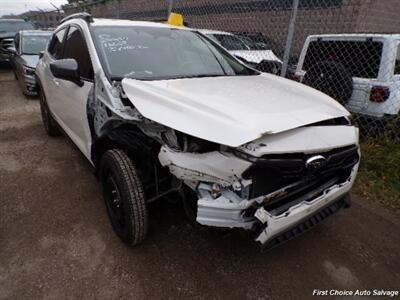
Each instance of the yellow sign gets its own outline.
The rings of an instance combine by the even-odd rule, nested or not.
[[[168,20],[168,24],[176,26],[184,26],[184,24],[183,15],[176,13],[171,13],[169,16]]]

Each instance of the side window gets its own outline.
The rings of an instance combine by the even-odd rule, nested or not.
[[[64,53],[64,58],[72,58],[76,60],[78,64],[81,77],[88,79],[92,79],[94,78],[92,65],[89,52],[86,43],[82,34],[78,28],[71,26],[69,30],[67,35]]]
[[[64,28],[54,34],[52,39],[49,45],[49,49],[48,50],[51,55],[56,59],[60,59],[62,58],[63,46],[64,45],[63,42],[66,31],[66,28]]]
[[[397,53],[395,65],[394,74],[400,74],[400,46],[399,44],[397,51]]]

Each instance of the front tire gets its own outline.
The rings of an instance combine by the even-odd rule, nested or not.
[[[103,191],[103,195],[105,202],[109,218],[113,228],[118,237],[126,244],[131,245],[136,245],[143,241],[147,234],[148,221],[146,204],[143,186],[135,166],[125,152],[117,149],[106,151],[101,160],[100,167],[100,177]]]
[[[48,136],[55,137],[61,135],[60,129],[59,128],[56,122],[52,116],[48,107],[47,103],[46,98],[41,88],[39,91],[39,95],[40,107],[43,125]]]

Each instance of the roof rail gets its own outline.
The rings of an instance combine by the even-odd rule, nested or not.
[[[90,13],[84,12],[80,12],[82,13],[78,13],[72,14],[62,19],[59,24],[61,24],[69,20],[74,19],[82,19],[86,21],[87,23],[91,23],[93,22],[93,18]]]

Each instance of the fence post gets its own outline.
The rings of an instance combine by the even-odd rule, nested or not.
[[[168,19],[172,11],[173,5],[174,0],[168,0],[169,3],[168,8],[168,12],[167,19]]]
[[[116,0],[117,4],[117,19],[120,19],[120,0]]]
[[[289,60],[290,56],[291,48],[292,45],[295,26],[295,23],[297,15],[299,3],[299,0],[293,0],[293,9],[288,29],[288,33],[287,38],[284,55],[283,59],[283,63],[281,72],[281,76],[284,77],[286,74]]]

